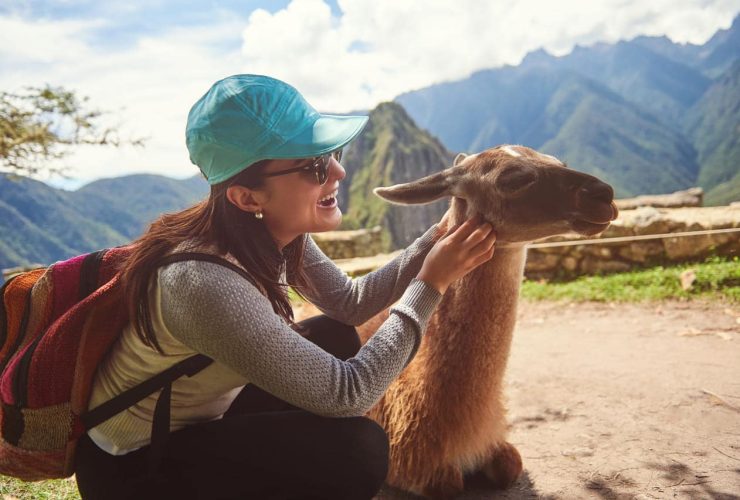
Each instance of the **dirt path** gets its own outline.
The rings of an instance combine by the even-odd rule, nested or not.
[[[646,305],[523,303],[508,370],[510,441],[518,447],[524,459],[525,474],[511,490],[503,493],[471,491],[460,497],[464,499],[586,498],[621,499],[676,498],[705,499],[740,499],[740,307],[723,304],[665,302]],[[405,499],[414,497],[386,488],[378,499]]]

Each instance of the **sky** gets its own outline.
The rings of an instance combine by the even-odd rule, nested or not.
[[[64,87],[89,98],[88,107],[106,111],[100,126],[116,125],[123,139],[147,137],[146,147],[79,147],[62,162],[71,167],[69,179],[43,179],[69,189],[97,178],[145,172],[181,178],[197,174],[197,168],[190,163],[184,141],[185,122],[191,105],[217,80],[236,73],[268,74],[294,85],[321,112],[367,110],[402,93],[441,82],[464,79],[477,70],[518,64],[528,52],[542,48],[555,55],[567,55],[575,45],[587,46],[599,42],[612,43],[642,35],[664,35],[678,43],[704,44],[717,30],[728,28],[740,8],[740,0],[443,0],[178,0],[70,0],[42,1],[0,0],[0,90],[11,91],[46,84]]]

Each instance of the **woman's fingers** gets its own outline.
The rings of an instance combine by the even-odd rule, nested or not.
[[[466,239],[464,243],[471,247],[475,246],[486,238],[493,230],[492,224],[484,222],[477,226]]]
[[[456,232],[462,225],[463,224],[459,223],[449,227],[442,237],[439,239],[443,239],[446,238]]]
[[[480,214],[477,214],[472,217],[460,225],[454,233],[450,235],[450,240],[455,243],[462,242],[466,241],[467,239],[474,231],[483,221]]]
[[[480,243],[474,248],[475,256],[473,262],[474,267],[475,267],[491,259],[494,253],[496,237],[495,231],[491,231],[491,233]]]

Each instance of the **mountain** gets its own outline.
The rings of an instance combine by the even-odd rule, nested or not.
[[[131,176],[97,181],[72,192],[53,188],[41,182],[22,177],[0,174],[0,259],[0,268],[36,263],[47,264],[79,254],[99,249],[123,244],[138,236],[157,215],[163,212],[181,209],[204,197],[209,190],[204,180],[176,180],[159,176]]]
[[[699,67],[708,75],[715,77],[725,72],[740,56],[740,14],[734,18],[731,28],[724,30],[720,30],[703,46],[705,50],[699,62]]]
[[[405,207],[390,204],[373,194],[373,188],[411,181],[439,171],[451,165],[454,155],[445,149],[439,141],[428,133],[418,128],[400,105],[389,102],[380,104],[370,112],[368,124],[362,133],[348,148],[343,163],[347,172],[344,182],[340,186],[340,208],[346,214],[341,227],[347,229],[379,225],[386,229],[389,249],[406,246],[441,218],[448,205],[448,200],[443,200],[431,204]]]
[[[740,15],[735,17],[732,24],[728,29],[720,30],[713,35],[704,45],[674,43],[665,36],[641,36],[634,39],[631,43],[639,45],[655,53],[679,63],[684,64],[702,72],[707,77],[712,79],[722,74],[737,60],[740,53]]]
[[[566,68],[531,63],[526,65],[479,72],[462,81],[443,84],[400,96],[396,99],[420,125],[439,137],[445,145],[455,151],[474,152],[503,143],[523,144],[557,156],[579,170],[600,176],[611,183],[621,198],[639,194],[672,192],[690,186],[697,175],[698,167],[694,160],[695,153],[681,133],[670,129],[660,120],[597,81]]]
[[[699,163],[703,166],[697,180],[700,185],[714,187],[707,194],[708,201],[722,202],[733,201],[722,196],[715,196],[714,190],[727,183],[735,184],[740,167],[740,61],[738,61],[724,74],[718,78],[691,110],[687,117],[687,129],[696,147]],[[722,191],[729,189],[725,186]]]
[[[152,221],[163,212],[181,209],[208,195],[208,185],[199,175],[183,180],[154,175],[140,174],[116,178],[98,180],[84,186],[70,195],[78,205],[80,212],[86,216],[105,223],[129,239],[133,239],[141,233],[146,223]]]
[[[527,56],[520,66],[546,67],[572,71],[600,83],[638,107],[648,111],[664,122],[671,123],[678,119],[699,99],[712,81],[702,74],[699,70],[654,52],[638,43],[632,42],[620,42],[616,44],[600,43],[587,48],[577,46],[569,55],[561,57],[544,56],[540,53],[535,57]]]
[[[617,195],[622,197],[679,190],[698,184],[708,192],[707,203],[731,202],[738,187],[736,151],[740,118],[740,93],[735,85],[740,54],[740,15],[728,30],[721,30],[704,45],[675,44],[665,37],[642,37],[614,44],[600,43],[590,47],[577,47],[568,55],[555,57],[542,50],[528,54],[521,64],[477,72],[463,80],[439,84],[400,95],[395,99],[419,125],[437,137],[452,151],[476,152],[502,143],[523,144],[557,156],[576,168],[599,176],[614,185]],[[715,196],[712,191],[715,187],[725,194]]]

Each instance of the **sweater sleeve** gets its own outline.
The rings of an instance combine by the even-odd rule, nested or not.
[[[196,351],[204,354],[225,365],[259,387],[294,405],[320,415],[340,417],[364,415],[378,400],[415,354],[427,321],[441,296],[437,290],[420,280],[414,280],[405,292],[398,305],[393,308],[388,319],[354,357],[346,361],[339,360],[297,333],[275,314],[269,301],[249,282],[231,270],[209,262],[189,261],[171,264],[159,270],[160,309],[165,326],[176,339]]]
[[[436,241],[437,226],[435,224],[401,253],[381,268],[359,278],[352,279],[327,257],[311,238],[307,238],[303,267],[308,278],[310,287],[298,289],[308,300],[328,316],[347,324],[360,325],[399,299],[411,281],[418,273],[426,256]]]

